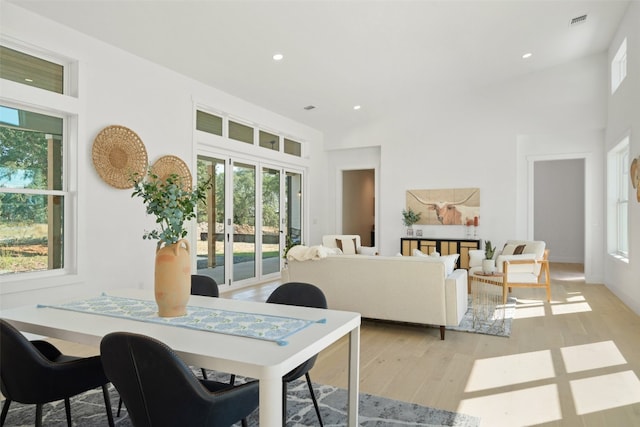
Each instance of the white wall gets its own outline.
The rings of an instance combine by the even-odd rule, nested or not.
[[[585,171],[584,159],[567,159],[565,160],[537,161],[534,165],[534,239],[545,241],[547,246],[551,250],[549,258],[552,262],[583,263],[585,250],[584,243],[585,221],[585,193],[584,189]]]
[[[631,2],[628,10],[614,39],[609,48],[607,65],[609,65],[624,38],[627,37],[627,76],[613,95],[609,94],[608,101],[608,118],[606,136],[606,152],[614,147],[626,133],[630,133],[630,152],[631,158],[640,156],[640,24],[640,2]],[[604,245],[602,255],[604,259],[604,282],[616,295],[637,313],[640,314],[640,202],[636,201],[635,190],[629,185],[629,261],[625,262],[608,255]],[[606,87],[610,89],[610,82],[607,78]]]
[[[338,139],[327,139],[325,143],[329,149],[340,147],[354,149],[359,146],[380,145],[379,212],[377,216],[380,226],[376,228],[376,242],[384,256],[397,253],[402,232],[401,212],[405,205],[405,190],[420,188],[426,189],[479,187],[481,192],[481,208],[479,238],[488,239],[500,246],[508,239],[533,237],[527,231],[528,217],[527,205],[528,195],[526,155],[536,153],[535,147],[527,147],[527,152],[522,151],[519,141],[526,135],[552,135],[555,144],[550,152],[590,152],[594,180],[587,183],[586,191],[597,194],[592,198],[602,201],[602,186],[597,181],[601,176],[603,134],[606,118],[606,94],[603,84],[607,76],[605,55],[595,55],[540,72],[523,75],[516,79],[450,99],[424,100],[424,106],[415,106],[401,114],[390,117]],[[448,237],[464,237],[463,226],[424,226],[423,236]],[[588,239],[589,250],[601,254],[601,239]],[[595,222],[602,224],[601,203],[593,213]],[[596,267],[602,280],[601,265]],[[597,263],[591,255],[588,261]],[[589,204],[591,210],[595,204]]]
[[[323,135],[319,132],[228,94],[206,86],[38,16],[13,5],[1,2],[0,27],[4,36],[77,60],[81,79],[80,101],[83,106],[79,119],[78,175],[79,277],[77,283],[53,289],[44,288],[30,292],[2,293],[2,307],[45,301],[49,298],[89,289],[98,290],[129,286],[150,288],[153,284],[155,242],[142,240],[143,230],[153,228],[153,218],[146,217],[141,199],[131,199],[131,190],[118,190],[103,182],[94,169],[91,158],[91,147],[98,132],[108,125],[119,124],[134,130],[144,141],[151,164],[162,155],[173,154],[185,160],[193,172],[195,159],[194,144],[194,101],[204,103],[236,116],[253,120],[257,123],[309,142],[310,172],[306,185],[310,192],[326,195],[326,179],[321,179],[324,166]],[[314,211],[316,202],[313,198],[307,207]],[[11,287],[3,277],[3,290]],[[321,218],[324,208],[320,207],[317,212]]]

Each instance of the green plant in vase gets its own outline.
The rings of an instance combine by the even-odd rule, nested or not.
[[[412,225],[420,221],[421,213],[413,211],[410,207],[407,209],[402,211],[403,223],[407,228],[407,235],[413,235]]]
[[[196,214],[196,207],[199,201],[206,201],[207,190],[211,188],[211,179],[199,184],[192,190],[185,187],[180,176],[176,174],[171,174],[164,179],[161,179],[149,169],[145,179],[138,174],[133,175],[134,189],[131,197],[141,197],[146,207],[146,213],[155,216],[159,228],[143,233],[143,239],[153,239],[158,240],[158,248],[163,244],[176,244],[187,235],[186,222],[194,218]]]
[[[495,253],[496,247],[491,245],[491,241],[485,239],[485,258],[482,263],[482,269],[485,274],[492,274],[496,271],[495,261],[493,257]]]
[[[205,201],[208,189],[212,187],[210,179],[199,184],[193,189],[188,188],[178,174],[171,174],[162,179],[149,168],[146,175],[135,174],[132,178],[134,190],[131,196],[142,198],[147,214],[154,215],[159,228],[143,233],[143,239],[157,240],[154,280],[155,294],[159,317],[175,317],[185,315],[191,287],[191,261],[189,243],[185,238],[188,233],[184,223],[196,217],[196,207],[199,201]]]
[[[495,246],[492,246],[491,241],[487,240],[485,240],[485,259],[493,259],[493,257],[495,253]]]

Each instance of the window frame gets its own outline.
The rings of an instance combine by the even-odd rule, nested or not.
[[[626,136],[622,137],[614,147],[608,151],[607,158],[607,177],[608,183],[607,187],[608,209],[607,221],[608,241],[608,253],[612,256],[628,263],[629,257],[629,181],[630,138],[629,133]]]
[[[78,176],[79,122],[80,100],[74,95],[78,93],[79,81],[78,62],[59,55],[29,46],[25,46],[4,37],[0,39],[0,44],[32,56],[60,63],[64,68],[64,93],[60,94],[1,78],[3,91],[0,95],[0,103],[9,107],[57,117],[63,119],[63,132],[62,139],[63,153],[62,164],[63,170],[61,190],[37,190],[38,194],[62,195],[64,199],[63,219],[64,223],[63,248],[64,263],[62,268],[57,269],[5,274],[0,277],[0,295],[4,295],[67,285],[80,282],[78,255],[79,240],[78,225],[79,220],[78,205]],[[33,192],[33,190],[25,190],[6,188],[3,192]]]
[[[611,93],[614,94],[622,84],[625,79],[627,75],[628,54],[627,47],[627,38],[624,38],[614,56],[611,62]]]

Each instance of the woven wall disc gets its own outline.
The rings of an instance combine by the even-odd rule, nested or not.
[[[178,175],[182,181],[184,191],[191,191],[192,181],[192,177],[188,166],[183,160],[175,156],[167,155],[160,158],[152,165],[151,170],[159,179],[163,181],[172,174]]]
[[[630,167],[630,177],[632,184],[633,188],[640,188],[640,157],[633,159],[631,164]]]
[[[132,175],[136,173],[141,176],[145,176],[148,160],[146,149],[142,141],[136,133],[124,126],[112,125],[101,130],[94,140],[92,152],[93,162],[98,173],[105,182],[116,188],[123,189],[131,188],[135,185],[131,180]]]

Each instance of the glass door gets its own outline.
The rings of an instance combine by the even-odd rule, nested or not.
[[[302,174],[297,172],[287,171],[286,175],[284,195],[285,195],[285,205],[284,209],[285,215],[282,219],[285,231],[285,241],[286,247],[299,244],[303,244],[302,235],[303,216],[302,203],[303,198],[302,195]]]
[[[285,245],[302,244],[302,172],[287,170],[281,167],[242,159],[233,159],[223,155],[198,155],[197,178],[199,183],[210,178],[213,182],[206,201],[198,205],[196,245],[197,249],[196,257],[197,273],[213,277],[220,286],[241,286],[265,279],[278,279],[281,270]]]
[[[232,281],[237,282],[256,278],[256,166],[251,164],[234,162],[233,167],[232,195],[233,199],[232,226],[231,236],[233,260],[233,270]]]
[[[226,250],[225,233],[225,225],[226,163],[224,159],[202,156],[198,156],[197,167],[197,174],[198,184],[211,178],[212,188],[208,193],[205,203],[198,204],[197,217],[197,242],[196,263],[197,274],[206,275],[215,279],[218,284],[225,284],[225,254]]]
[[[262,196],[261,209],[262,224],[261,231],[261,267],[263,276],[280,272],[281,248],[280,236],[281,188],[281,170],[268,167],[263,167],[261,177]]]

